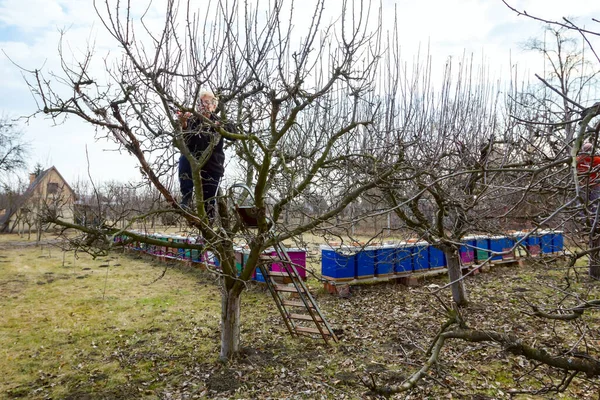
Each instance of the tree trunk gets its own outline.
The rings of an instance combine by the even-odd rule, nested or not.
[[[221,323],[222,327],[221,338],[221,345],[220,360],[229,360],[233,355],[239,351],[240,327],[240,314],[241,294],[241,290],[232,289],[228,290],[224,288],[222,296],[222,304]]]
[[[41,221],[38,220],[36,228],[36,241],[39,243],[41,241],[42,233],[42,225]]]
[[[466,290],[464,284],[459,257],[458,249],[452,248],[448,249],[443,249],[446,259],[449,279],[452,283],[451,288],[453,300],[458,306],[465,306],[468,302]]]
[[[589,255],[589,275],[594,278],[600,279],[600,250],[593,250]],[[590,241],[590,247],[595,249],[600,248],[600,235],[597,234],[599,233],[595,233],[591,236],[595,236]]]

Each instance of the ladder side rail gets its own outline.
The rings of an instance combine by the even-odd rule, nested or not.
[[[271,294],[275,301],[277,307],[291,335],[294,336],[298,335],[295,329],[295,325],[293,321],[289,317],[289,313],[285,307],[281,298],[279,294],[275,289],[272,282],[271,277],[267,275],[268,270],[263,263],[259,264],[259,268],[265,279],[265,282]]]
[[[285,248],[278,243],[274,247],[278,256],[282,263],[285,269],[288,274],[292,278],[292,282],[296,288],[299,293],[302,292],[306,293],[310,295],[307,287],[300,277],[295,266],[296,264],[292,262],[290,257]],[[312,306],[316,307],[317,305],[311,295],[309,298]],[[308,304],[307,303],[307,308],[310,308]]]
[[[310,303],[313,307],[307,307],[308,313],[312,318],[315,324],[321,333],[325,341],[328,342],[327,335],[324,334],[323,329],[323,324],[326,329],[333,340],[337,342],[338,340],[336,336],[328,322],[323,313],[302,280],[298,278],[297,282],[306,290],[303,294],[307,297],[306,301],[302,295],[301,297],[304,303]],[[287,267],[295,268],[292,263]],[[316,316],[319,316],[320,320],[321,321],[317,320]]]
[[[288,253],[282,245],[278,242],[274,247],[286,270],[292,278],[292,282],[300,295],[300,297],[313,321],[320,332],[324,340],[328,342],[327,336],[323,330],[323,327],[320,322],[316,317],[318,314],[323,324],[335,342],[338,342],[337,338],[327,320],[324,316],[317,303],[312,296],[304,282],[300,278],[294,263],[291,260]]]
[[[337,343],[338,339],[306,286],[299,276],[294,264],[290,258],[282,243],[276,241],[274,248],[279,260],[283,262],[284,268],[290,277],[299,296],[325,342],[329,344],[327,335],[331,337]],[[296,325],[289,316],[290,314],[287,310],[278,292],[275,288],[272,278],[268,274],[268,270],[262,262],[259,267],[264,277],[270,292],[275,301],[278,308],[291,335],[296,336],[301,334],[295,330]],[[266,218],[272,222],[267,235],[271,238],[275,238],[275,223],[268,217]],[[254,202],[254,197],[252,192],[248,186],[243,184],[236,184],[231,188],[240,187],[247,191]],[[325,334],[323,327],[316,318],[315,313],[319,316],[321,320],[329,334]]]
[[[290,277],[295,288],[298,293],[300,298],[304,305],[306,310],[326,342],[327,342],[326,334],[323,331],[322,327],[316,317],[318,315],[323,322],[325,319],[320,311],[316,302],[312,297],[306,286],[299,276],[285,248],[278,242],[274,247],[274,248],[283,267],[286,272]],[[332,331],[329,332],[333,335]]]
[[[299,293],[307,293],[310,304],[309,304],[303,299],[307,309],[311,309],[310,305],[311,306],[318,310],[318,307],[315,300],[310,295],[310,293],[307,287],[300,277],[295,266],[284,247],[278,243],[274,247],[288,275],[292,278],[292,282],[296,288]],[[318,315],[322,317],[320,310]]]

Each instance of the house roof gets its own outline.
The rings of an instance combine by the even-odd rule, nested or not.
[[[31,182],[29,186],[18,201],[11,207],[7,211],[4,215],[0,217],[0,232],[6,229],[6,226],[13,215],[28,201],[35,191],[35,190],[48,174],[53,170],[58,175],[66,187],[74,194],[73,190],[56,168],[52,166],[39,174],[33,182]]]

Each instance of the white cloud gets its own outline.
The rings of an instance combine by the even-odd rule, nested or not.
[[[44,29],[57,23],[65,21],[66,15],[60,2],[56,1],[34,0],[4,0],[0,5],[0,22],[7,25],[17,26],[22,30],[27,32],[39,29]]]

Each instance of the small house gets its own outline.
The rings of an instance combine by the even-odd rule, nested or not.
[[[25,192],[6,208],[0,211],[0,232],[22,232],[33,229],[37,231],[50,228],[51,224],[44,223],[51,214],[64,221],[73,222],[73,209],[76,196],[73,190],[54,166],[37,174],[30,174],[30,184]]]

